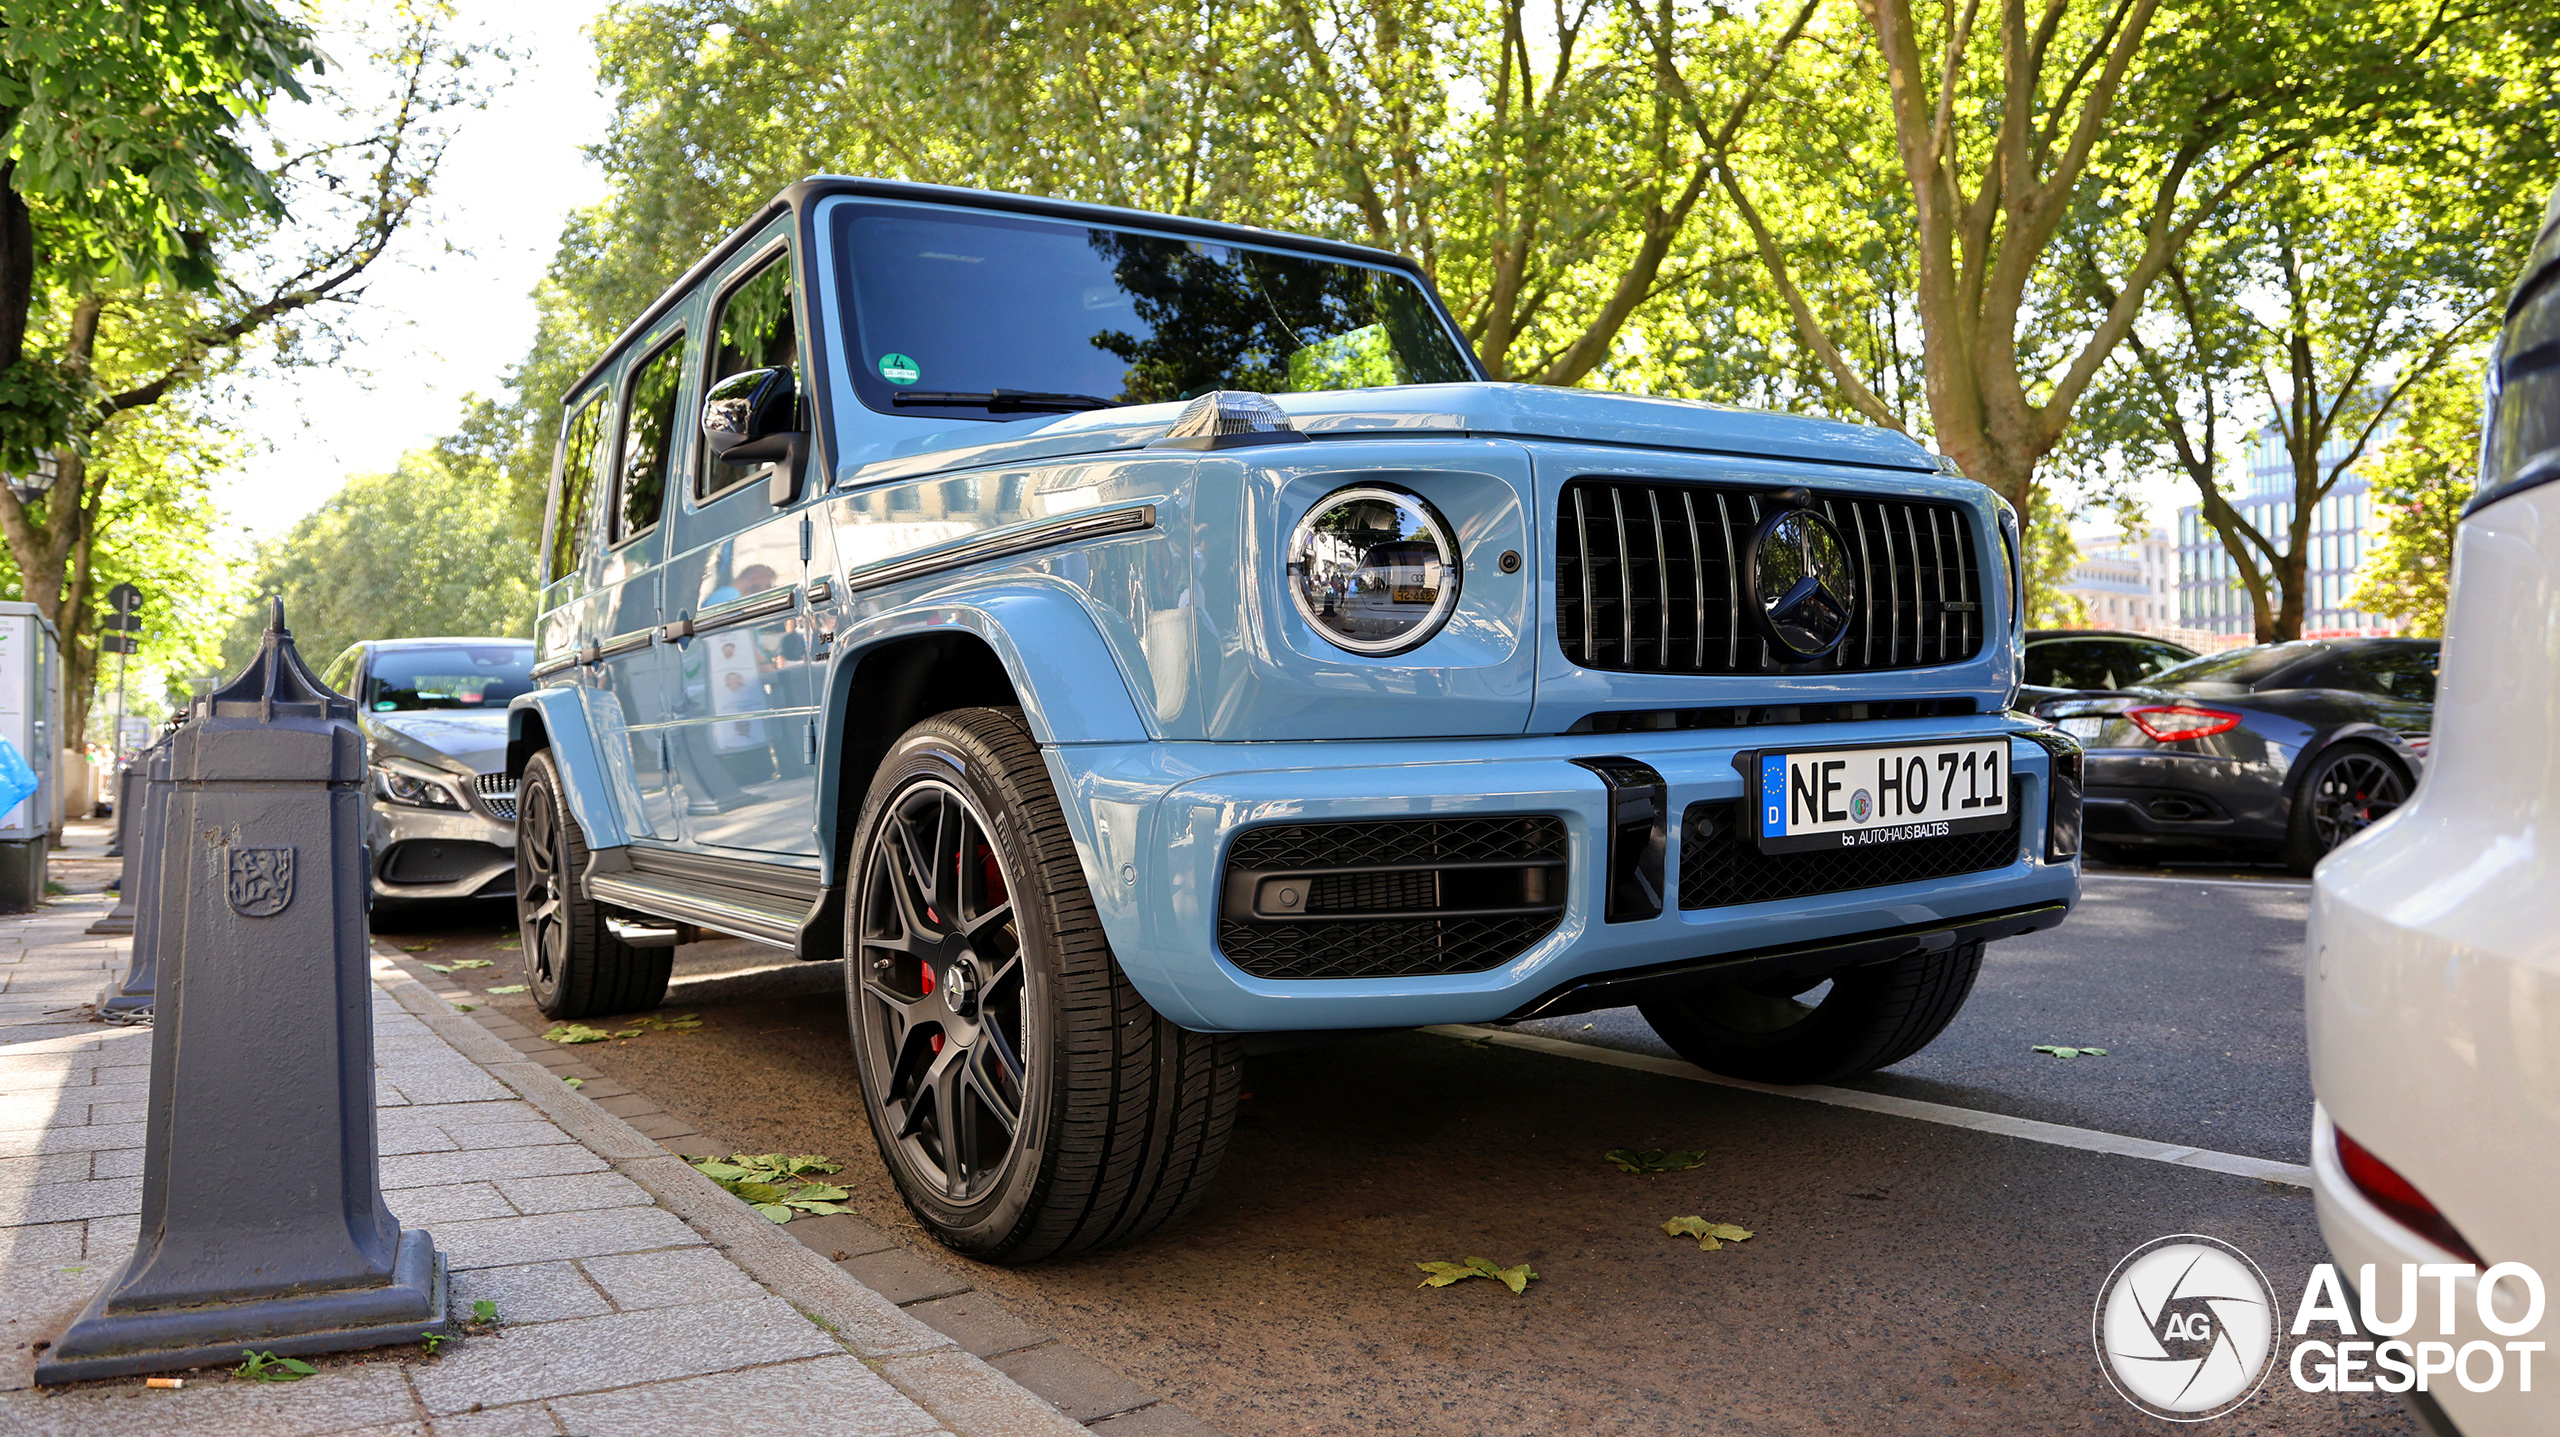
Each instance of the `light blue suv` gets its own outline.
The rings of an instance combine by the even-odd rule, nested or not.
[[[541,559],[536,690],[511,706],[507,770],[520,780],[519,898],[529,985],[555,1018],[647,1008],[662,1000],[674,945],[716,932],[842,964],[865,1101],[886,1162],[919,1219],[956,1251],[1021,1263],[1147,1233],[1198,1198],[1230,1133],[1245,1052],[1312,1032],[1514,1020],[1636,1003],[1667,1041],[1712,1070],[1776,1082],[1827,1081],[1904,1059],[1940,1032],[1968,994],[1986,941],[2055,925],[2078,898],[2078,748],[2008,705],[2020,674],[2017,523],[2007,506],[1899,433],[1645,397],[1490,383],[1426,278],[1404,259],[1345,244],[1091,206],[877,181],[819,178],[792,187],[714,249],[613,344],[568,395]]]

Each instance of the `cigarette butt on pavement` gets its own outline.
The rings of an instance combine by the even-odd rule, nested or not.
[[[147,1388],[164,1389],[182,1389],[185,1384],[185,1379],[173,1377],[151,1377],[146,1379]]]

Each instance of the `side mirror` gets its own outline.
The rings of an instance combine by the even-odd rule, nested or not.
[[[734,465],[772,464],[768,495],[777,507],[797,501],[807,447],[805,431],[800,428],[797,383],[789,368],[747,370],[716,383],[706,396],[700,425],[712,461]]]

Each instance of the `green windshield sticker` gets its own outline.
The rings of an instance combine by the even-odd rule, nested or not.
[[[910,356],[892,352],[882,356],[879,362],[879,371],[882,377],[893,384],[904,386],[915,384],[920,377],[920,370],[917,362]]]

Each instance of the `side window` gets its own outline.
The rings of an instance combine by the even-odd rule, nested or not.
[[[2433,703],[2440,655],[2436,650],[2417,648],[2392,648],[2359,655],[2346,665],[2351,688],[2404,701]]]
[[[711,365],[704,393],[724,379],[749,370],[778,369],[794,376],[798,358],[791,263],[787,252],[774,257],[724,294],[712,331]],[[697,496],[716,494],[755,472],[761,466],[716,464],[706,458],[698,481]]]
[[[2161,644],[2134,644],[2126,647],[2139,660],[2134,665],[2136,680],[2149,677],[2188,660],[2195,656],[2182,650]]]
[[[581,561],[593,491],[605,405],[591,397],[564,426],[559,495],[549,539],[545,583],[555,582],[573,572]]]
[[[662,515],[670,468],[681,446],[677,411],[682,382],[683,341],[680,335],[646,358],[636,369],[627,389],[621,449],[620,480],[613,539],[618,544],[653,530]]]

